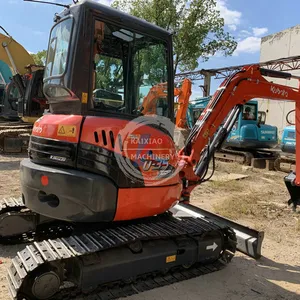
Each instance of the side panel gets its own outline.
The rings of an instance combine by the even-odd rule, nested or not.
[[[270,141],[274,142],[275,140],[277,143],[278,138],[277,127],[269,125],[260,125],[260,127],[257,127],[258,133],[258,137],[259,141]]]
[[[141,218],[163,213],[176,203],[180,196],[182,187],[177,172],[178,160],[173,139],[168,133],[155,127],[126,120],[108,117],[53,115],[45,115],[36,122],[30,144],[30,155],[31,161],[22,161],[21,173],[22,191],[26,206],[43,215],[63,220],[79,222],[110,221],[117,221]]]
[[[150,186],[154,181],[156,186],[167,186],[179,183],[179,176],[176,172],[178,162],[177,155],[173,139],[165,132],[148,125],[145,125],[131,121],[116,118],[87,116],[84,121],[82,132],[80,139],[78,163],[78,168],[96,173],[101,173],[112,178],[120,187],[131,187]],[[127,181],[132,183],[120,184]]]
[[[237,128],[233,128],[229,135],[227,139],[226,145],[232,147],[255,149],[258,148],[271,148],[276,146],[278,138],[277,135],[277,128],[273,126],[265,125],[261,125],[258,128],[257,124],[247,124]]]
[[[78,143],[80,134],[80,128],[83,118],[82,116],[76,115],[56,115],[48,114],[50,115],[45,115],[38,119],[35,123],[32,132],[32,136],[42,137],[50,139],[65,141],[65,142]]]
[[[181,190],[181,184],[176,184],[178,185],[164,187],[152,188],[151,187],[147,188],[123,189],[119,189],[116,213],[114,221],[118,221],[132,219],[143,218],[141,217],[151,216],[162,213],[167,210],[176,203],[180,194]]]
[[[35,122],[29,145],[29,156],[32,161],[39,164],[48,165],[58,165],[64,167],[71,167],[76,168],[76,159],[77,147],[79,139],[81,125],[83,118],[82,116],[64,115],[44,115]]]

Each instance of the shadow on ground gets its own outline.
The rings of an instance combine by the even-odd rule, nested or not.
[[[164,287],[125,298],[129,300],[150,300],[154,299],[167,300],[180,300],[184,299],[193,300],[287,300],[296,300],[300,299],[300,267],[277,263],[269,259],[264,257],[257,261],[248,258],[244,256],[236,256],[233,260],[226,268],[220,271]],[[290,288],[294,290],[297,292],[292,292]]]

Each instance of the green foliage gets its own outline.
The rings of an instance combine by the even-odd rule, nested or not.
[[[143,85],[152,86],[158,83],[167,81],[166,59],[165,54],[165,49],[163,45],[158,44],[156,45],[152,45],[142,49],[137,52],[134,58],[134,62],[135,76],[138,86]]]
[[[41,50],[43,51],[40,51],[35,54],[31,54],[31,55],[33,58],[35,62],[35,64],[40,65],[45,65],[47,55],[47,51],[45,50]]]
[[[167,80],[165,49],[163,45],[158,44],[156,45],[150,45],[137,51],[134,57],[134,75],[135,85],[136,89],[135,93],[141,97],[139,94],[139,86],[151,86],[156,84],[159,82],[163,82]],[[120,90],[124,88],[123,84],[123,71],[121,59],[114,58],[102,55],[98,55],[96,59],[96,88],[104,89],[105,90],[116,93]]]
[[[217,52],[219,52],[226,56],[231,55],[236,48],[237,44],[233,37],[224,31],[224,19],[220,17],[220,12],[216,10],[216,0],[120,0],[116,0],[111,4],[114,7],[155,24],[169,31],[175,32],[174,39],[174,69],[175,73],[178,67],[180,71],[193,70],[198,67],[198,61],[200,57],[204,62]]]
[[[109,91],[112,92],[117,93],[119,89],[123,89],[123,74],[122,61],[119,59],[112,58],[107,56],[101,56],[100,54],[96,67],[96,88],[104,89]]]

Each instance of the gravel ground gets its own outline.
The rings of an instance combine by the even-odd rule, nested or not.
[[[257,261],[238,253],[233,260],[224,270],[214,273],[146,292],[126,298],[130,300],[180,300],[241,300],[269,300],[295,300],[300,298],[300,227],[299,214],[292,213],[285,205],[288,198],[282,179],[284,174],[247,169],[246,170],[232,164],[218,164],[218,181],[207,182],[193,192],[192,203],[208,209],[214,210],[227,216],[228,215],[244,224],[265,230],[265,238],[262,251],[263,257]],[[21,156],[0,156],[0,197],[19,196],[19,163],[22,158]],[[9,299],[5,277],[6,269],[10,261],[23,246],[0,246],[0,300],[5,300]],[[226,176],[229,172],[245,174],[249,177],[239,180],[226,181]],[[233,209],[237,213],[232,213]]]

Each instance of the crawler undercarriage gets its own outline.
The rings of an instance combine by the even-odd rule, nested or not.
[[[83,299],[88,296],[94,299],[112,299],[137,293],[161,286],[213,272],[221,269],[231,261],[236,249],[244,252],[253,257],[259,257],[263,235],[252,230],[229,221],[189,205],[178,205],[165,214],[144,219],[108,224],[73,224],[55,221],[39,216],[26,208],[20,199],[9,198],[2,202],[2,206],[0,222],[2,230],[0,232],[2,244],[28,243],[13,259],[8,271],[9,290],[13,299]]]

